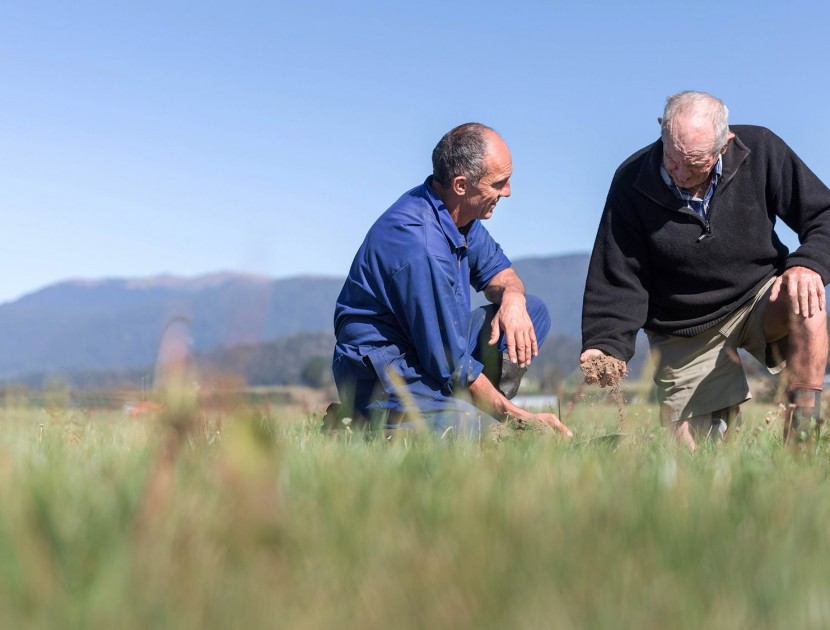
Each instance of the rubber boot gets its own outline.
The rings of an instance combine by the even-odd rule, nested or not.
[[[796,444],[805,443],[819,438],[822,421],[821,416],[821,389],[810,387],[799,387],[790,389],[787,393],[788,402],[784,428],[784,442]]]
[[[500,376],[498,386],[499,391],[508,399],[514,398],[518,391],[522,379],[527,370],[527,367],[522,368],[516,363],[511,362],[507,353],[501,353],[501,365]]]

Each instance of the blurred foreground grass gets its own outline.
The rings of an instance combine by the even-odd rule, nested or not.
[[[571,443],[535,434],[512,435],[502,442],[477,444],[430,439],[368,440],[358,435],[323,436],[317,430],[319,418],[290,411],[229,410],[197,413],[191,433],[171,452],[168,420],[126,418],[119,413],[14,409],[0,410],[0,627],[121,628],[427,628],[659,628],[830,627],[830,567],[830,459],[825,443],[814,453],[798,456],[780,446],[780,426],[771,407],[748,407],[743,428],[722,448],[704,448],[693,454],[666,444],[650,406],[628,408],[624,438],[615,443],[588,439],[616,429],[617,411],[611,406],[585,403],[569,411],[566,419],[578,435]]]

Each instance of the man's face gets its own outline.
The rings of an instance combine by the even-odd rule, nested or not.
[[[716,164],[719,156],[725,149],[713,153],[712,148],[715,142],[715,133],[710,121],[697,118],[685,118],[678,116],[671,126],[670,133],[663,140],[663,163],[673,182],[682,189],[693,189],[705,183]]]
[[[720,153],[713,154],[709,151],[697,152],[699,151],[686,152],[673,141],[664,141],[663,152],[663,163],[672,180],[679,188],[692,189],[706,182],[712,170],[715,166]]]
[[[512,173],[512,163],[509,150],[505,143],[494,133],[490,138],[490,148],[484,159],[485,173],[476,185],[470,184],[465,198],[466,214],[470,221],[476,219],[490,219],[500,198],[510,196],[511,192],[509,179]]]

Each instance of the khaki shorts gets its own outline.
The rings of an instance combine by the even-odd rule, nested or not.
[[[654,379],[664,421],[673,422],[681,421],[745,402],[751,395],[737,349],[744,349],[775,374],[785,367],[786,337],[767,345],[764,332],[764,314],[775,278],[771,278],[752,299],[719,324],[701,334],[688,338],[646,331],[656,366]]]

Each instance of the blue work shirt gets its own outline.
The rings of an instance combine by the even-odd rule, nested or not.
[[[461,231],[456,227],[447,209],[431,187],[429,177],[425,183],[407,192],[382,214],[371,228],[356,255],[336,305],[334,320],[336,339],[333,370],[341,399],[367,415],[370,409],[406,410],[399,397],[399,383],[405,384],[408,395],[422,411],[441,410],[443,401],[475,381],[484,366],[471,355],[468,339],[470,320],[470,287],[482,292],[494,276],[512,264],[479,221],[475,220]],[[401,379],[389,378],[390,370]]]

